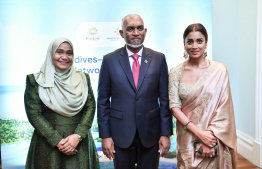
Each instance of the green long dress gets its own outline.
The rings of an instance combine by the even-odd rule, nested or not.
[[[87,79],[88,89],[88,97],[85,105],[79,113],[72,117],[68,117],[62,116],[45,106],[39,97],[38,90],[38,85],[32,73],[26,77],[26,88],[24,98],[25,107],[28,118],[33,127],[35,128],[28,153],[26,164],[26,169],[100,169],[99,161],[95,145],[90,130],[94,118],[95,110],[95,101],[89,75],[85,74]],[[76,149],[78,150],[77,154],[68,156],[59,151],[56,145],[64,138],[75,133],[83,137],[83,141],[80,141]]]

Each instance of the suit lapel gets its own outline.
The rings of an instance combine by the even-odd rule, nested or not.
[[[135,90],[136,90],[133,78],[132,72],[130,66],[129,58],[128,58],[126,49],[127,48],[123,47],[121,52],[120,53],[118,60],[119,60],[120,64],[126,75],[131,85],[134,89]]]
[[[149,53],[148,53],[146,48],[144,47],[141,60],[141,64],[139,76],[138,85],[137,90],[139,90],[140,86],[141,86],[144,79],[147,71],[151,62],[151,57]]]

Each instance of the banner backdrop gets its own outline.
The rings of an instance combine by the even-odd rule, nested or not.
[[[1,147],[2,169],[24,168],[27,153],[33,129],[27,119],[24,107],[23,95],[25,88],[25,81],[26,75],[39,71],[45,59],[47,49],[50,42],[57,37],[65,37],[71,40],[74,45],[74,61],[75,69],[80,71],[89,73],[90,75],[95,97],[97,97],[97,86],[101,63],[104,55],[115,50],[120,47],[124,46],[124,41],[119,34],[121,27],[121,19],[126,15],[132,13],[139,14],[144,20],[145,27],[148,29],[144,45],[157,51],[164,53],[167,59],[169,69],[184,61],[183,54],[184,49],[182,36],[185,29],[189,24],[196,23],[202,23],[207,29],[209,36],[208,46],[207,50],[208,54],[208,58],[212,60],[212,10],[212,0],[134,0],[130,1],[116,0],[44,0],[25,0],[21,1],[17,0],[0,0],[0,101],[1,106],[0,113],[0,131]],[[113,168],[112,162],[108,162],[101,150],[101,139],[98,138],[97,120],[95,118],[92,129],[93,136],[97,147],[102,168]],[[176,139],[175,135],[171,138],[172,144],[169,154],[169,158],[161,159],[159,168],[167,168],[168,164],[172,168],[176,168],[175,161]]]

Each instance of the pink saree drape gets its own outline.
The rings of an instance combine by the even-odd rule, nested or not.
[[[189,169],[193,168],[204,169],[225,169],[236,168],[236,149],[237,141],[233,105],[229,82],[228,73],[226,67],[222,64],[217,62],[213,62],[210,66],[197,82],[183,101],[181,111],[200,129],[213,131],[218,141],[218,155],[211,158],[206,158],[195,156],[194,149],[194,142],[201,140],[189,131],[184,131],[183,124],[177,121],[177,139],[178,151],[177,155],[178,167],[180,169],[188,168]]]

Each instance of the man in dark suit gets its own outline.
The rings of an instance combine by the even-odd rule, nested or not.
[[[109,158],[114,158],[115,169],[134,169],[136,162],[139,169],[153,169],[158,168],[159,154],[162,158],[166,154],[170,147],[170,140],[169,136],[173,134],[172,123],[172,115],[169,109],[168,92],[168,70],[166,60],[164,54],[152,50],[143,46],[143,43],[147,30],[144,26],[142,18],[138,15],[134,14],[126,15],[122,20],[122,29],[120,33],[125,40],[126,46],[104,56],[100,72],[98,88],[98,108],[97,110],[99,130],[99,135],[102,139],[102,148],[105,155]]]

